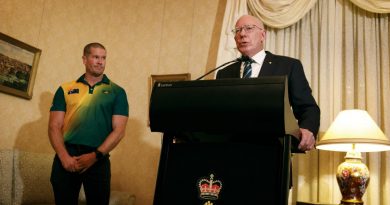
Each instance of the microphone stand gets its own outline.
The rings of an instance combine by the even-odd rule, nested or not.
[[[231,61],[229,61],[211,70],[205,74],[196,79],[196,80],[200,80],[211,73],[224,66],[228,64],[234,63],[236,62],[240,62],[241,60],[241,58],[236,58],[238,59],[235,59]]]

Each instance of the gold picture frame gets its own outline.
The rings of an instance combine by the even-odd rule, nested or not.
[[[151,75],[149,79],[149,92],[148,105],[150,105],[150,99],[153,87],[156,82],[165,82],[182,81],[191,80],[191,74],[189,73],[183,73],[179,74],[167,74],[155,75]],[[149,111],[148,114],[148,120],[147,124],[149,127],[150,123],[149,116]]]
[[[190,80],[191,78],[191,74],[189,73],[183,73],[179,74],[168,74],[156,75],[152,75],[150,76],[149,91],[149,95],[150,97],[154,84],[157,82],[166,82],[181,81]]]
[[[24,98],[28,99],[32,99],[33,88],[39,60],[41,54],[41,50],[11,37],[5,34],[0,33],[0,91],[5,93]]]

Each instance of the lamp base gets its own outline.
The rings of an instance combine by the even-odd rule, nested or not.
[[[360,152],[348,152],[345,158],[345,162],[341,163],[338,168],[336,176],[337,180],[342,196],[341,205],[363,205],[362,197],[365,192],[369,182],[369,172],[367,167],[361,160],[361,156]]]
[[[365,204],[361,201],[362,202],[354,201],[344,201],[342,199],[340,205],[363,205]]]

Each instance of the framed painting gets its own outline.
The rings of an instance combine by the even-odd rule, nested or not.
[[[157,82],[164,82],[181,81],[190,80],[191,76],[190,73],[183,73],[181,74],[169,74],[155,75],[151,75],[150,79],[149,88],[149,95],[150,97],[154,84]]]
[[[0,32],[0,91],[9,94],[17,96],[28,99],[32,99],[33,88],[39,60],[41,54],[41,50],[11,37]]]

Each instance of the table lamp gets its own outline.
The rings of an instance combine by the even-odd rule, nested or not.
[[[329,128],[316,144],[317,149],[332,151],[346,152],[345,161],[338,166],[336,177],[342,196],[341,205],[363,205],[362,197],[365,192],[369,182],[369,171],[366,165],[362,163],[361,152],[377,152],[390,150],[390,142],[388,139],[367,112],[363,110],[344,110],[339,113],[334,121]]]

